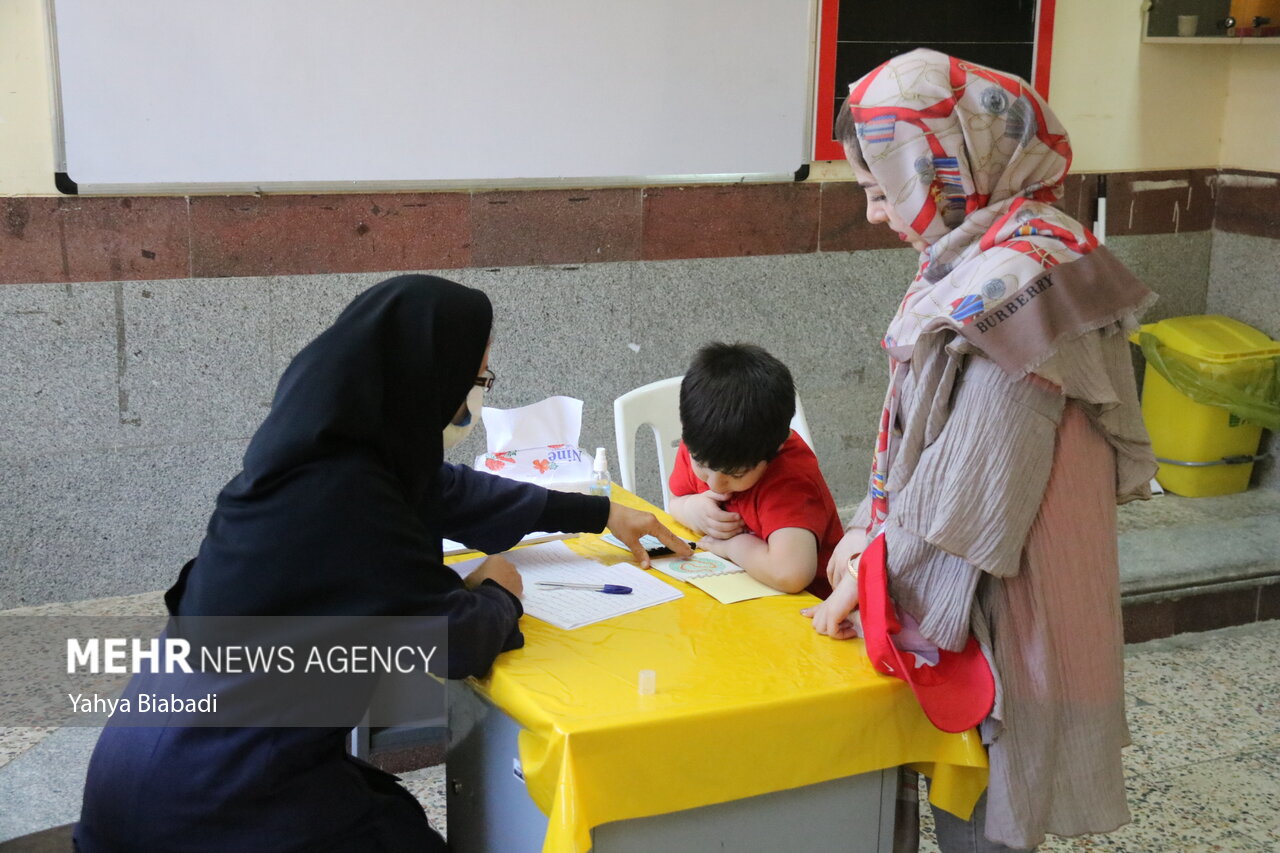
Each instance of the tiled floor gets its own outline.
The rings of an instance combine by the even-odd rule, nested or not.
[[[1280,850],[1280,620],[1132,645],[1127,649],[1127,688],[1133,745],[1125,754],[1133,822],[1112,835],[1069,839],[1053,838],[1040,848],[1047,853],[1088,850],[1118,853],[1201,853],[1207,851],[1258,853]],[[79,783],[93,742],[93,730],[0,729],[0,840],[76,819]],[[436,767],[404,774],[404,781],[423,802],[436,826],[445,829],[443,769]],[[926,817],[923,853],[936,852]]]
[[[1107,836],[1052,838],[1039,848],[1046,853],[1087,850],[1120,853],[1200,853],[1206,851],[1261,853],[1280,850],[1280,620],[1197,634],[1189,634],[1127,647],[1126,688],[1133,745],[1124,753],[1132,823]],[[923,827],[930,834],[921,846],[922,853],[936,852],[929,826]]]

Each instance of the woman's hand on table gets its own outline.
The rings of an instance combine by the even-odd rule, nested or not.
[[[727,540],[745,531],[745,526],[740,515],[723,509],[721,505],[730,496],[710,491],[672,498],[672,514],[688,527],[702,532],[707,536],[718,539]]]
[[[834,590],[838,584],[842,575],[848,575],[848,565],[851,558],[860,554],[865,550],[867,543],[865,530],[854,528],[847,531],[832,552],[826,567],[826,575],[830,586]]]
[[[664,526],[653,513],[637,510],[615,502],[611,502],[607,526],[610,531],[629,547],[634,557],[641,567],[646,568],[650,567],[650,558],[640,539],[646,534],[653,535],[680,557],[689,557],[693,553],[688,543]]]
[[[521,576],[515,566],[507,559],[499,554],[489,557],[466,578],[465,585],[470,589],[476,588],[487,579],[491,579],[519,598],[523,598],[523,584]]]
[[[838,579],[837,584],[831,595],[824,601],[817,605],[802,610],[801,614],[812,619],[813,628],[819,633],[837,639],[848,639],[858,636],[850,617],[858,602],[858,585],[856,580],[848,571],[844,571]]]

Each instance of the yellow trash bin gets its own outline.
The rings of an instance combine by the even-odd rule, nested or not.
[[[1257,455],[1263,424],[1276,428],[1273,419],[1280,406],[1277,367],[1280,362],[1280,342],[1241,322],[1219,315],[1198,315],[1172,318],[1144,326],[1130,339],[1141,345],[1147,358],[1141,408],[1159,465],[1157,480],[1169,492],[1192,497],[1223,495],[1246,490]]]

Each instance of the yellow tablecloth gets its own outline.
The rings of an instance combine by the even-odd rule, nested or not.
[[[653,572],[684,592],[683,599],[568,632],[527,616],[522,621],[526,647],[500,656],[487,678],[473,680],[474,687],[523,726],[518,747],[527,787],[535,803],[550,817],[543,853],[589,850],[591,827],[614,821],[677,811],[826,781],[903,764],[912,764],[933,777],[932,801],[955,814],[968,815],[986,783],[986,754],[975,731],[948,735],[931,726],[904,682],[872,672],[861,640],[839,642],[817,635],[798,610],[817,601],[810,595],[777,596],[724,606],[697,589]],[[568,543],[575,551],[609,564],[628,558],[622,551],[587,534]],[[693,537],[665,514],[615,486],[614,500],[654,511],[678,533]],[[656,670],[657,694],[638,695],[638,671]]]

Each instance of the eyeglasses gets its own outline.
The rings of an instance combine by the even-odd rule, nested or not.
[[[473,381],[473,385],[484,388],[486,391],[490,391],[493,387],[496,381],[496,375],[492,369],[486,369],[484,376],[476,377]]]

